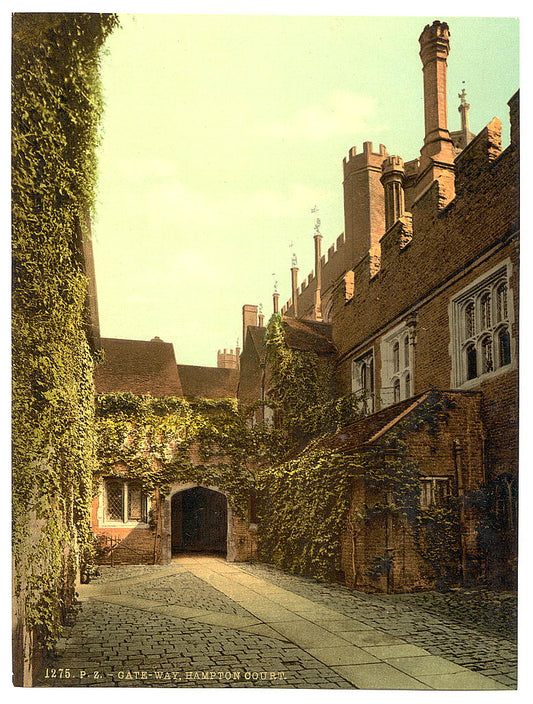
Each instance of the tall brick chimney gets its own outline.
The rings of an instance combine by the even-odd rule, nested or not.
[[[316,283],[314,305],[314,319],[320,321],[322,320],[322,305],[321,301],[322,281],[322,261],[321,248],[322,236],[318,228],[319,224],[319,220],[315,227],[316,233],[314,236],[315,272],[315,281]]]
[[[294,313],[294,317],[298,317],[298,284],[297,280],[299,268],[295,265],[297,264],[296,258],[294,255],[291,270],[291,279],[292,301]]]
[[[454,153],[453,144],[447,125],[447,59],[450,49],[449,39],[450,35],[447,23],[435,20],[431,26],[427,24],[419,38],[420,48],[420,57],[423,65],[425,133],[424,144],[421,150],[420,169],[417,184],[417,194],[419,195],[434,181],[438,179],[441,190],[441,197],[447,202],[454,196],[453,180],[453,169]]]
[[[273,296],[273,313],[278,315],[279,311],[279,293],[276,291],[274,291]]]
[[[246,335],[248,327],[253,326],[257,326],[258,322],[258,306],[256,305],[245,304],[242,309],[243,323],[243,347],[246,340]]]

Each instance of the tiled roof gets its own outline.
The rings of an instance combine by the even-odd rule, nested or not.
[[[252,341],[256,351],[261,360],[264,356],[265,350],[265,346],[266,328],[257,326],[248,326],[247,331],[249,336]]]
[[[239,377],[239,369],[208,367],[189,365],[178,365],[178,371],[182,386],[183,394],[186,398],[205,398],[209,399],[224,398],[233,398],[237,396],[237,388]]]
[[[305,320],[289,317],[284,317],[283,322],[285,334],[285,342],[288,348],[306,351],[312,351],[318,354],[325,355],[336,353],[336,349],[331,340],[332,332],[332,326],[329,324],[315,321]]]
[[[396,403],[344,427],[336,434],[324,439],[321,444],[332,450],[341,450],[346,453],[362,446],[369,445],[376,441],[395,426],[398,422],[407,416],[429,397],[429,393],[427,392],[417,397],[412,398]]]
[[[101,342],[105,355],[103,364],[97,367],[95,373],[95,387],[97,393],[116,392],[130,392],[136,394],[150,394],[154,396],[182,396],[182,388],[177,368],[173,345],[162,341],[158,337],[151,341],[144,341],[107,338],[102,338]]]

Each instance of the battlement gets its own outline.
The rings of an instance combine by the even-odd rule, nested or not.
[[[501,121],[497,118],[493,118],[489,124],[478,134],[456,158],[455,163],[455,186],[457,194],[461,194],[465,189],[469,188],[472,181],[477,178],[489,164],[499,157],[502,152],[501,145],[501,138],[502,126]]]
[[[217,368],[239,369],[239,365],[240,353],[241,351],[239,347],[234,349],[232,348],[228,350],[225,348],[222,350],[219,349],[217,353]]]
[[[416,176],[419,170],[420,165],[420,161],[419,157],[414,159],[406,162],[404,162],[404,166],[405,176],[410,177]]]
[[[373,143],[369,141],[363,142],[363,149],[362,153],[357,153],[356,147],[352,147],[349,151],[348,156],[343,159],[343,168],[345,177],[351,173],[358,170],[370,167],[375,168],[380,168],[384,158],[388,156],[386,147],[380,143],[378,152],[373,152]]]
[[[386,157],[382,163],[382,170],[383,174],[391,172],[399,172],[403,173],[405,171],[403,159],[397,155],[391,155]]]

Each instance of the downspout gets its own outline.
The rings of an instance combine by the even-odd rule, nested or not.
[[[465,585],[467,581],[467,563],[466,544],[464,532],[465,526],[464,487],[463,483],[462,460],[461,458],[463,450],[459,439],[453,440],[453,455],[455,476],[457,487],[457,492],[459,503],[459,533],[460,539],[461,567],[462,581]]]

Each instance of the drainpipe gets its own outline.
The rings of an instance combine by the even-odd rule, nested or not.
[[[394,549],[392,545],[393,533],[393,519],[390,511],[388,511],[386,521],[386,546],[385,550],[388,558],[393,558]],[[391,593],[393,588],[393,574],[392,565],[389,561],[387,569],[387,593]],[[392,492],[387,490],[387,506],[392,507]]]
[[[466,584],[467,578],[467,559],[466,542],[464,532],[466,527],[465,522],[464,490],[462,466],[462,457],[463,449],[460,440],[456,439],[453,442],[453,456],[458,499],[459,499],[459,534],[460,538],[461,568],[462,578],[463,584]]]

